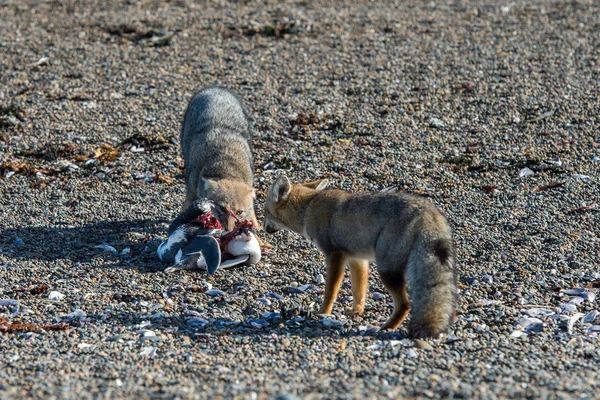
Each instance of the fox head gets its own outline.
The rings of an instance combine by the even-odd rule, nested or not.
[[[207,198],[215,203],[222,208],[230,210],[240,219],[251,219],[254,214],[254,205],[255,193],[252,187],[242,182],[226,179],[218,180],[203,178],[204,184],[204,190]],[[235,224],[235,219],[225,212],[220,219],[225,222],[225,226],[227,230],[232,230]]]
[[[274,182],[268,192],[264,210],[265,218],[264,229],[267,233],[272,234],[283,229],[289,229],[293,221],[302,205],[303,198],[326,188],[330,181],[326,179],[300,184],[292,184],[286,176],[282,175]]]

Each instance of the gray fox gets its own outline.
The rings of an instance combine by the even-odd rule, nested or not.
[[[383,283],[394,299],[394,311],[381,329],[396,329],[402,322],[412,307],[409,335],[413,337],[436,337],[450,326],[455,311],[457,296],[455,256],[451,228],[443,215],[428,199],[404,193],[375,193],[353,194],[340,190],[324,190],[329,181],[323,180],[301,184],[291,184],[286,176],[280,176],[269,189],[265,206],[265,221],[264,228],[267,233],[273,233],[281,229],[288,229],[302,235],[313,242],[326,257],[327,271],[324,298],[320,313],[330,313],[343,277],[346,263],[349,263],[353,297],[353,314],[361,314],[364,308],[368,277],[368,261],[374,260]]]
[[[251,146],[251,133],[247,110],[239,99],[230,91],[219,88],[208,88],[200,91],[193,97],[186,110],[180,138],[185,165],[186,197],[181,210],[187,210],[196,199],[207,198],[222,207],[233,211],[239,219],[251,219],[255,226],[259,227],[255,217],[254,206],[255,193],[253,189],[253,160]],[[231,230],[236,220],[231,216],[225,215],[224,227]]]

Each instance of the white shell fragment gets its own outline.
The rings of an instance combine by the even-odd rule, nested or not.
[[[146,357],[150,357],[152,358],[156,357],[157,353],[157,348],[152,346],[148,346],[144,348],[143,348],[141,353],[139,354]]]
[[[527,311],[527,314],[532,317],[545,316],[550,316],[555,314],[552,310],[541,308],[532,308]]]
[[[527,336],[527,333],[526,333],[522,331],[516,330],[517,331],[513,331],[510,335],[512,337],[521,338],[519,337]]]
[[[58,301],[62,300],[65,296],[63,293],[56,291],[52,291],[49,295],[49,299],[54,301]]]
[[[534,173],[531,169],[527,168],[524,168],[519,171],[519,177],[524,178],[522,177],[527,177],[533,175],[534,175]]]

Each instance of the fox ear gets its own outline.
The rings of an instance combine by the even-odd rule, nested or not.
[[[208,192],[216,186],[216,182],[214,180],[202,177],[202,179],[204,183],[204,191],[207,192]]]
[[[291,184],[286,175],[281,175],[275,182],[272,186],[271,190],[271,194],[275,202],[278,202],[287,199],[291,191]]]
[[[323,179],[315,181],[304,183],[303,186],[319,191],[324,190],[329,184],[329,180],[327,179]]]

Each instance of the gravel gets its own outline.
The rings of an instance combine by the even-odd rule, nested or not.
[[[0,303],[0,398],[242,398],[246,399],[361,398],[594,398],[598,394],[600,251],[599,240],[600,94],[600,3],[592,1],[464,2],[288,2],[194,4],[188,1],[48,2],[5,0],[0,3]],[[316,315],[324,291],[322,254],[303,239],[287,231],[266,239],[274,246],[258,265],[221,271],[209,279],[199,270],[165,274],[155,251],[183,202],[183,164],[179,154],[178,133],[183,110],[196,89],[215,83],[235,90],[250,108],[256,133],[254,144],[259,218],[266,189],[278,173],[285,170],[295,181],[328,177],[334,186],[354,191],[407,190],[431,198],[447,215],[455,229],[459,266],[460,304],[452,330],[439,339],[419,343],[406,339],[406,331],[378,332],[376,327],[391,314],[390,299],[376,273],[372,273],[365,314],[350,320],[343,311],[352,304],[349,278],[344,283],[332,316]]]

